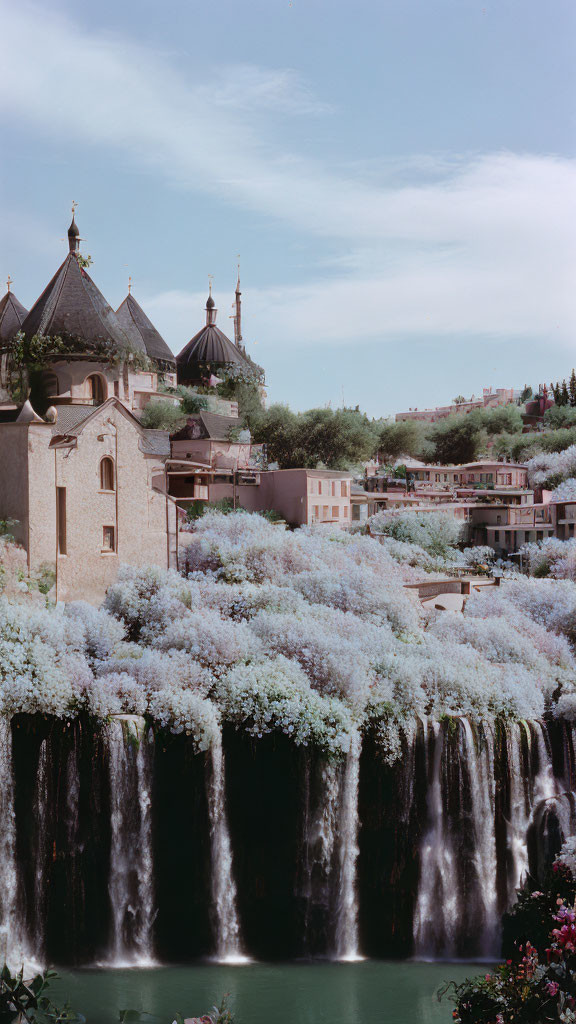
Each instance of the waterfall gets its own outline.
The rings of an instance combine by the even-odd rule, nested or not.
[[[415,954],[418,959],[434,959],[437,955],[453,956],[455,952],[455,936],[459,913],[459,894],[455,871],[456,860],[450,833],[446,823],[443,789],[443,758],[445,743],[445,734],[439,722],[426,722],[425,736],[428,788],[427,799],[429,824],[421,846],[420,876],[414,918],[414,942]]]
[[[523,757],[523,736],[530,750],[530,731],[525,723],[511,723],[506,732],[509,788],[509,815],[506,821],[506,839],[509,856],[509,864],[507,868],[507,892],[509,905],[515,902],[516,894],[528,872],[528,859],[526,838],[531,806],[530,783],[529,773]]]
[[[342,961],[353,961],[362,959],[359,953],[358,926],[358,901],[356,883],[356,863],[359,852],[358,841],[359,818],[358,813],[358,798],[360,765],[361,739],[359,733],[354,732],[351,738],[350,750],[347,756],[343,777],[339,813],[339,847],[338,851],[339,871],[339,885],[336,911],[335,948],[335,959]]]
[[[23,908],[19,904],[20,893],[16,857],[16,836],[14,802],[14,782],[12,760],[12,736],[10,719],[0,716],[0,924],[0,962],[8,964],[11,969],[18,970],[29,957],[24,949],[22,933]]]
[[[153,750],[151,742],[152,733],[147,733],[145,720],[132,716],[118,716],[106,727],[109,761],[111,837],[109,888],[112,920],[112,935],[108,959],[111,966],[148,966],[154,964],[153,927],[155,915],[152,840],[151,795]]]
[[[215,958],[218,962],[233,963],[246,962],[248,958],[243,954],[241,946],[236,887],[233,876],[232,851],[226,811],[225,784],[225,766],[221,732],[218,728],[210,750],[210,763],[207,778],[212,863],[211,878],[211,895],[216,937],[216,953]]]
[[[493,956],[498,948],[499,922],[496,881],[497,871],[495,825],[494,733],[487,725],[479,736],[480,751],[478,751],[470,722],[463,718],[461,725],[464,735],[464,749],[469,772],[471,807],[474,835],[474,864],[477,876],[475,899],[480,903],[481,912],[478,916],[479,938],[478,951],[481,956]]]
[[[302,857],[304,913],[304,948],[308,954],[326,951],[327,929],[330,920],[333,901],[333,865],[337,834],[339,787],[339,767],[336,762],[321,758],[314,779],[310,779],[310,763],[308,761]]]
[[[40,745],[36,778],[36,787],[34,801],[35,833],[34,890],[33,907],[34,911],[33,924],[34,939],[32,943],[35,957],[42,963],[45,958],[45,934],[47,895],[47,871],[49,852],[49,784],[48,761],[48,742],[45,738]]]

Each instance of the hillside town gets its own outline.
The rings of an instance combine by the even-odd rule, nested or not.
[[[389,463],[380,451],[363,464],[337,470],[321,464],[283,467],[269,457],[266,433],[257,443],[235,399],[222,397],[218,390],[226,378],[251,382],[263,407],[266,401],[264,371],[251,360],[243,343],[240,278],[234,296],[234,340],[221,331],[210,285],[205,322],[176,357],[142,309],[131,289],[115,312],[89,276],[74,212],[68,233],[69,254],[29,311],[14,294],[11,280],[0,303],[0,479],[0,519],[11,523],[15,541],[25,549],[29,573],[53,565],[56,600],[88,599],[98,603],[117,576],[120,563],[176,568],[181,562],[191,533],[190,510],[221,506],[264,513],[290,526],[325,524],[347,529],[369,524],[375,514],[444,512],[462,524],[461,544],[492,549],[495,559],[513,560],[526,544],[573,538],[576,521],[576,495],[557,497],[551,489],[531,483],[527,465],[502,457],[442,465],[416,459],[402,452]],[[484,389],[482,399],[458,400],[446,407],[396,414],[396,423],[452,421],[455,416],[472,418],[478,410],[516,410],[522,393],[512,388]],[[523,433],[541,430],[544,416],[554,405],[545,386],[522,406]],[[179,413],[183,394],[199,408],[178,421],[179,429],[159,429],[147,425],[147,414],[164,406]]]

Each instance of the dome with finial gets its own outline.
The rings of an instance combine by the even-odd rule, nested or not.
[[[210,292],[206,304],[206,308],[209,309],[213,309],[215,306],[215,302]]]
[[[206,324],[189,342],[176,358],[179,383],[198,382],[212,369],[233,364],[243,367],[251,373],[260,370],[246,356],[216,325],[217,310],[210,291],[206,304]]]
[[[65,259],[22,323],[22,331],[28,339],[38,334],[47,337],[60,337],[74,343],[73,350],[77,356],[103,345],[112,351],[137,350],[146,353],[144,342],[135,332],[130,334],[122,327],[113,310],[79,261],[77,247],[80,238],[74,216],[68,234],[71,249]]]

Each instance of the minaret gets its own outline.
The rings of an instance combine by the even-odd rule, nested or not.
[[[211,290],[212,286],[211,280],[209,283],[209,295],[206,304],[206,326],[215,325],[217,312]]]
[[[235,335],[234,339],[237,346],[244,350],[242,343],[241,316],[241,301],[240,278],[240,266],[238,263],[238,275],[235,293],[235,305],[234,328]]]
[[[71,253],[77,254],[79,251],[80,237],[78,228],[75,221],[75,210],[77,205],[74,201],[72,204],[72,220],[68,232],[69,249]]]

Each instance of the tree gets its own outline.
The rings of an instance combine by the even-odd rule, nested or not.
[[[466,398],[462,395],[460,394],[453,399],[453,404],[458,405],[466,403]]]
[[[392,461],[401,456],[416,456],[419,452],[424,439],[424,428],[422,424],[413,420],[396,422],[386,421],[380,431],[379,446],[379,451],[384,461]]]
[[[522,415],[518,406],[512,402],[508,404],[491,409],[476,410],[469,414],[469,418],[477,425],[479,430],[486,429],[489,435],[496,435],[502,433],[517,433],[522,431],[523,425]]]
[[[561,405],[568,405],[570,400],[569,395],[567,383],[565,378],[562,383],[561,393],[562,401]]]
[[[533,390],[529,385],[525,385],[520,396],[519,404],[523,405],[533,397]]]
[[[274,405],[256,420],[253,430],[254,441],[267,443],[269,460],[278,462],[281,468],[314,467],[320,464],[333,469],[345,469],[353,464],[365,461],[373,457],[378,448],[380,428],[379,422],[371,420],[357,409],[315,409],[295,415],[287,406]]]
[[[436,424],[429,438],[433,446],[433,462],[440,464],[464,464],[476,460],[480,452],[486,447],[487,437],[486,430],[478,426],[478,422],[472,414],[465,417],[457,416],[450,416]]]
[[[571,374],[569,384],[569,401],[571,407],[576,407],[576,371],[573,367]]]

